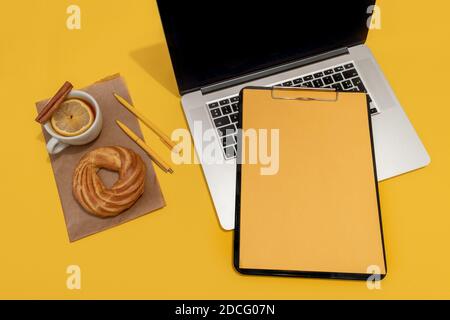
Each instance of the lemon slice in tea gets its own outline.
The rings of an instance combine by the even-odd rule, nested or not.
[[[52,116],[51,121],[52,126],[55,131],[56,132],[61,135],[70,137],[79,135],[83,133],[89,129],[92,125],[94,121],[95,116],[92,110],[84,101],[77,99],[70,99],[63,102],[58,108]]]

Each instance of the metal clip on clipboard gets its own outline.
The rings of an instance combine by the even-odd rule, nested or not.
[[[330,102],[337,102],[339,98],[339,93],[336,89],[318,88],[309,88],[287,87],[273,86],[271,92],[272,99],[287,100],[313,101]],[[323,98],[308,96],[303,96],[281,95],[276,94],[277,91],[292,92],[294,91],[306,93],[310,92],[319,93],[334,93],[334,98]]]

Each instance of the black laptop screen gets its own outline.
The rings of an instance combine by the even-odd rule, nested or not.
[[[190,1],[158,0],[158,5],[179,89],[183,93],[216,83],[327,51],[364,42],[368,33],[367,22],[370,16],[370,7],[376,0],[352,0],[338,1],[310,0],[258,2],[254,1]],[[240,4],[246,3],[245,8]],[[253,7],[248,5],[254,3]]]

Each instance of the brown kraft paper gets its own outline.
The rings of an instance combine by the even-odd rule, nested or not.
[[[137,118],[122,106],[112,94],[117,93],[132,103],[127,87],[123,78],[117,75],[93,84],[80,90],[87,92],[97,100],[103,115],[103,128],[99,137],[92,143],[82,146],[70,146],[59,154],[50,156],[52,166],[59,194],[70,242],[76,241],[88,236],[127,222],[161,208],[166,205],[151,161],[147,154],[129,138],[122,131],[115,122],[116,119],[121,121],[139,136],[143,138]],[[118,216],[111,218],[99,218],[89,214],[80,206],[73,196],[72,191],[72,178],[74,170],[82,156],[95,149],[107,146],[120,146],[128,148],[140,155],[147,167],[147,173],[144,193],[134,206]],[[111,186],[118,176],[101,169],[98,173],[107,186]],[[36,103],[38,113],[42,110],[48,100]],[[51,136],[43,129],[44,136],[47,143]]]

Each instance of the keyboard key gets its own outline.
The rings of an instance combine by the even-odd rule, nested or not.
[[[236,155],[236,150],[233,145],[232,147],[229,147],[224,149],[226,157],[227,158],[234,158]]]
[[[283,83],[283,86],[289,87],[293,85],[294,84],[290,81]]]
[[[316,79],[318,80],[314,80],[313,83],[314,87],[319,88],[323,87],[324,85],[323,81],[320,79]]]
[[[338,91],[343,91],[343,88],[341,84],[339,83],[335,83],[337,84],[333,84],[332,87],[336,89]]]
[[[223,137],[228,135],[233,134],[236,132],[236,127],[234,125],[230,125],[225,127],[219,128],[218,129],[219,136]]]
[[[239,112],[239,105],[236,103],[232,105],[232,108],[234,112]]]
[[[323,73],[326,75],[330,75],[334,73],[335,72],[331,69],[327,70]]]
[[[230,102],[228,99],[226,99],[221,101],[220,100],[220,105],[223,106],[231,103]]]
[[[236,137],[232,135],[230,136],[229,136],[222,138],[222,143],[223,147],[231,146],[235,144],[236,144]]]
[[[312,82],[305,82],[307,83],[303,83],[302,86],[307,87],[308,87],[312,88],[313,86]]]
[[[233,97],[230,99],[232,104],[233,103],[239,102],[239,97],[237,96],[238,97]]]
[[[319,72],[319,73],[314,74],[314,78],[320,78],[324,76],[323,72]]]
[[[293,82],[296,86],[297,85],[303,82],[304,81],[300,78],[298,79],[293,80]]]
[[[345,79],[343,78],[342,74],[338,73],[334,75],[333,74],[333,78],[335,82],[339,82]]]
[[[336,72],[340,72],[344,70],[344,67],[340,66],[338,67],[337,67],[333,70]]]
[[[218,102],[214,102],[214,103],[209,104],[209,108],[212,108],[210,109],[215,108],[219,106],[219,103]]]
[[[359,86],[357,85],[362,83],[362,81],[359,77],[357,78],[352,79],[352,83],[356,86]]]
[[[232,107],[228,105],[229,106],[222,107],[221,109],[223,114],[226,115],[230,114],[234,111],[232,111]]]
[[[239,118],[239,115],[237,113],[233,113],[235,114],[230,115],[230,118],[233,123],[234,123],[238,122]]]
[[[345,69],[349,69],[354,68],[354,67],[353,63],[349,63],[349,64],[344,65]]]
[[[342,82],[342,87],[343,85],[344,90],[348,90],[352,88],[353,86],[352,82],[349,80]]]
[[[325,84],[325,85],[329,85],[333,83],[334,83],[333,78],[330,76],[326,76],[328,77],[323,78],[323,80]]]
[[[355,87],[356,86],[359,90],[359,91],[363,92],[367,92],[366,88],[365,87],[360,78],[356,78],[352,79],[352,81]]]
[[[358,74],[356,70],[357,69],[353,69],[345,71],[342,73],[345,79],[353,78],[354,77],[358,76]]]
[[[211,114],[213,118],[216,118],[222,115],[222,114],[219,108],[211,110]]]
[[[231,122],[228,116],[224,116],[226,117],[222,117],[214,120],[214,122],[216,126],[216,127],[220,127],[230,124]]]
[[[311,75],[307,76],[302,79],[305,81],[309,81],[313,80],[313,76]]]

